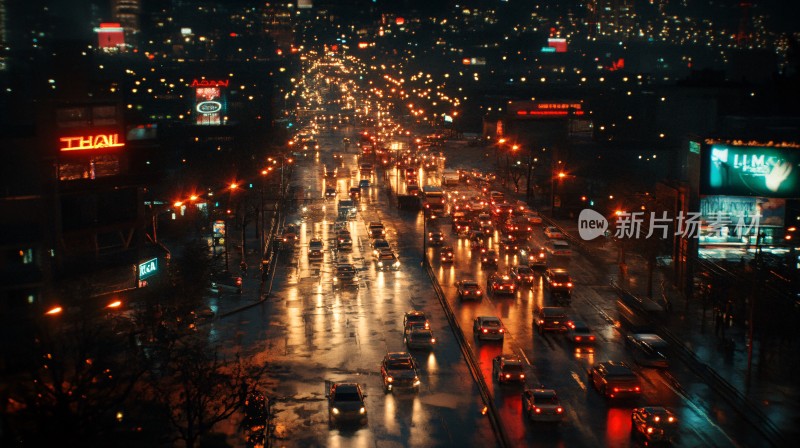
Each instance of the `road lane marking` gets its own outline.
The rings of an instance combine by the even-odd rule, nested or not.
[[[579,374],[573,371],[571,371],[571,375],[572,377],[583,391],[587,391],[587,386],[583,382],[581,379]]]
[[[522,357],[529,366],[533,366],[532,365],[528,358],[524,352],[524,351],[520,346],[519,351]]]

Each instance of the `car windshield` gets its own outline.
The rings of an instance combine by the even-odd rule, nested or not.
[[[392,260],[394,259],[394,255],[390,253],[381,253],[379,258],[382,260]]]
[[[408,370],[413,369],[413,365],[410,359],[394,359],[387,362],[387,368],[393,370]]]
[[[407,321],[409,324],[419,322],[424,323],[426,320],[425,316],[417,315],[410,315],[412,316],[408,316]]]
[[[361,401],[357,393],[353,392],[343,392],[337,391],[334,395],[334,400],[338,402],[357,402]]]
[[[549,404],[556,405],[558,404],[558,400],[556,395],[552,393],[546,392],[542,392],[540,393],[534,393],[534,399],[537,404]]]
[[[461,285],[463,285],[464,289],[478,289],[479,285],[475,282],[465,282]]]
[[[483,322],[483,326],[488,327],[498,327],[500,326],[500,322],[496,320],[484,320]]]
[[[565,273],[556,273],[552,276],[554,280],[560,282],[569,282],[570,280],[569,275]]]
[[[522,365],[518,364],[505,364],[504,367],[504,372],[509,373],[522,373],[523,371]]]
[[[389,243],[387,241],[383,240],[376,240],[374,244],[374,246],[376,249],[381,248],[387,248],[389,247]]]
[[[318,241],[314,241],[310,242],[310,248],[314,249],[318,249],[323,247],[323,243]]]

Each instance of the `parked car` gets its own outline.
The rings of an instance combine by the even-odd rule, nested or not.
[[[558,422],[562,421],[564,413],[564,408],[562,406],[555,390],[540,388],[534,389],[525,389],[522,393],[522,406],[526,416],[532,421],[553,422]]]
[[[219,293],[225,290],[235,292],[238,294],[242,294],[242,277],[234,275],[228,271],[221,271],[219,272],[212,273],[211,278],[211,288],[215,290]]]
[[[617,398],[629,396],[637,396],[641,394],[641,387],[639,378],[636,375],[624,362],[607,361],[596,364],[588,370],[588,382],[606,398]]]

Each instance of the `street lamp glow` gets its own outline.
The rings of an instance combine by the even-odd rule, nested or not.
[[[122,304],[122,302],[118,300],[112,302],[107,305],[107,308],[119,308]]]
[[[176,201],[173,205],[176,207],[181,207],[183,204],[183,202],[181,201]]]
[[[63,311],[62,307],[58,306],[55,307],[49,310],[44,314],[48,315],[54,315],[59,314]]]
[[[559,172],[558,175],[559,178],[562,179],[567,176],[566,175],[564,172]]]
[[[198,196],[196,195],[191,195],[190,198],[191,201],[196,201],[198,198]]]
[[[231,183],[230,185],[230,189],[233,190],[237,189],[238,188],[238,184],[234,183]]]
[[[265,175],[269,172],[266,170],[267,169],[261,171],[262,176],[263,175]]]

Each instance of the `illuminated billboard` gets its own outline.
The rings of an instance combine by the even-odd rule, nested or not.
[[[195,123],[198,125],[219,125],[223,124],[223,117],[225,113],[226,105],[223,88],[228,86],[229,80],[220,81],[198,80],[194,80],[191,85],[195,90],[194,113],[196,117]]]
[[[759,196],[770,198],[800,198],[800,147],[794,146],[742,145],[714,142],[706,142],[701,148],[701,166],[700,193],[706,195]]]

